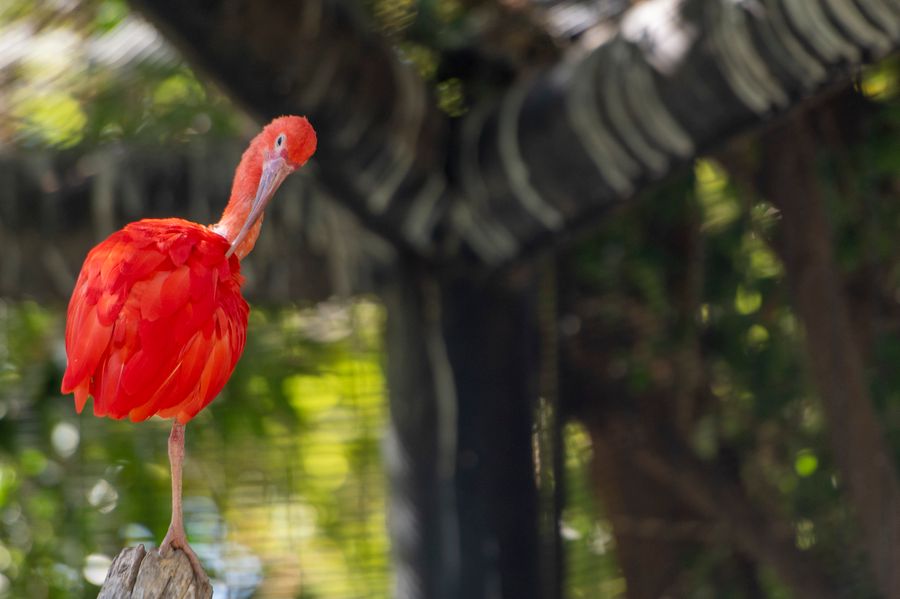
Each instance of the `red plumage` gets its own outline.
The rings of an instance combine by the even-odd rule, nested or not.
[[[229,378],[244,348],[249,307],[241,295],[240,259],[252,250],[259,233],[265,206],[285,177],[305,163],[316,150],[316,134],[305,117],[285,116],[274,119],[251,142],[235,172],[231,196],[220,221],[209,227],[178,219],[148,219],[127,225],[91,250],[84,263],[70,301],[67,318],[66,347],[69,360],[60,390],[65,394],[74,392],[77,412],[81,413],[89,395],[94,397],[94,415],[120,419],[127,416],[136,422],[157,415],[186,423],[214,399]]]
[[[87,256],[68,307],[66,347],[70,359],[62,384],[63,393],[75,392],[76,408],[80,413],[90,393],[94,398],[94,415],[141,421],[153,415],[176,418],[184,424],[191,419],[219,393],[231,374],[244,348],[249,307],[240,294],[242,280],[238,257],[224,258],[230,243],[207,227],[179,219],[165,219],[134,222],[97,245]]]
[[[178,219],[148,219],[127,225],[91,250],[82,267],[68,308],[66,336],[68,363],[61,387],[63,393],[74,393],[77,412],[81,413],[89,395],[94,397],[94,415],[139,421],[154,415],[175,419],[169,439],[169,456],[172,469],[172,522],[159,550],[180,549],[187,555],[199,581],[207,580],[201,564],[186,540],[181,503],[181,470],[184,457],[184,425],[216,397],[229,378],[244,348],[249,308],[241,295],[240,260],[252,250],[260,231],[264,210],[283,180],[313,156],[317,142],[315,131],[304,116],[277,117],[254,138],[236,170],[231,196],[219,222],[209,227]]]

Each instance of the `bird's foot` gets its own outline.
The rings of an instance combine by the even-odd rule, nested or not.
[[[209,578],[202,566],[198,557],[190,546],[187,541],[186,535],[183,528],[170,527],[166,535],[159,548],[159,553],[163,558],[168,557],[171,552],[177,549],[182,550],[189,560],[194,571],[195,578],[201,585],[204,583],[209,584]]]

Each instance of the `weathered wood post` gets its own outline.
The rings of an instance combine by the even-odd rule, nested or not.
[[[197,580],[188,557],[180,550],[176,550],[163,558],[156,549],[147,552],[141,544],[137,546],[123,549],[112,562],[109,571],[97,599],[212,599],[212,588],[209,579]]]

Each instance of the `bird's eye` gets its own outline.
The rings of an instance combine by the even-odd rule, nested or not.
[[[275,148],[277,149],[281,148],[284,144],[286,139],[285,133],[281,133],[276,139],[275,144]]]

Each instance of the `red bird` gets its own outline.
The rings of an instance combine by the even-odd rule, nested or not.
[[[154,415],[174,419],[169,441],[169,455],[172,472],[172,521],[159,550],[183,549],[201,580],[206,577],[186,539],[181,511],[181,470],[184,454],[184,425],[213,400],[227,382],[244,348],[249,308],[241,293],[240,261],[252,250],[260,231],[264,209],[286,176],[307,162],[316,149],[316,134],[304,117],[288,116],[275,119],[258,134],[244,153],[235,174],[230,200],[218,224],[206,226],[175,218],[142,220],[126,226],[88,252],[68,306],[66,336],[68,363],[61,387],[63,394],[74,393],[76,409],[80,414],[90,394],[95,415],[140,422]]]

